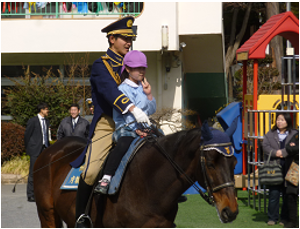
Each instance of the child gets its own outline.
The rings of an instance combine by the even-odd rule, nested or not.
[[[151,92],[151,85],[146,81],[145,74],[147,66],[147,58],[141,51],[134,50],[127,53],[124,58],[121,73],[122,84],[118,87],[138,108],[145,112],[149,116],[156,112],[156,101]],[[115,126],[116,130],[113,134],[113,140],[117,143],[115,148],[109,153],[105,168],[104,169],[104,175],[94,190],[98,193],[107,194],[111,178],[114,174],[124,155],[127,151],[132,141],[138,136],[147,136],[147,133],[143,132],[140,124],[136,123],[133,115],[129,111],[127,114],[123,115],[114,110],[113,113],[113,118],[115,122]]]

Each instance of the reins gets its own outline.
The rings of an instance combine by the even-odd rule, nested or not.
[[[155,129],[148,127],[143,128],[148,131],[148,137],[144,137],[150,142],[154,143],[158,147],[160,152],[166,157],[171,164],[180,174],[184,176],[188,183],[195,188],[195,189],[208,204],[214,206],[214,202],[213,198],[212,193],[224,188],[234,186],[234,182],[229,182],[225,183],[213,188],[212,191],[209,188],[208,183],[206,178],[207,174],[205,170],[205,162],[204,149],[206,148],[218,146],[228,146],[232,143],[224,143],[204,145],[200,146],[200,161],[204,178],[205,184],[209,195],[206,195],[195,183],[182,169],[171,157],[159,143],[156,136],[160,136],[164,135],[160,133],[157,128]],[[40,168],[32,172],[35,173],[41,170],[66,157],[71,155],[79,150],[83,150],[86,146],[77,149],[67,154],[56,160],[51,162]],[[111,135],[114,133],[109,133],[93,141],[88,142],[88,144],[91,144],[102,139],[103,138],[109,135]],[[27,174],[17,180],[12,191],[14,194],[16,187],[17,183],[25,177],[29,175]],[[115,130],[116,131],[120,129],[128,126],[137,121],[133,121]],[[154,130],[154,134],[150,132]],[[95,162],[94,160],[90,163]],[[151,121],[155,123],[152,119]]]
[[[178,172],[184,176],[188,183],[196,189],[196,190],[207,203],[213,206],[214,206],[214,202],[213,199],[206,195],[195,183],[182,169],[170,156],[165,150],[158,142],[156,138],[152,136],[152,138],[158,147],[160,151],[168,160],[171,164]]]
[[[73,154],[79,150],[83,150],[86,146],[84,146],[72,151],[69,153],[56,160],[51,162],[40,168],[34,171],[33,170],[33,174],[47,167],[48,167],[54,163],[59,161],[66,157],[67,157]],[[18,182],[29,175],[29,172],[28,174],[20,178],[16,181],[14,186],[12,190],[13,193],[15,193],[16,186]],[[103,138],[109,135],[111,135],[114,133],[109,133],[93,141],[89,142],[89,144],[91,144],[102,139]],[[136,122],[137,121],[133,121],[117,129],[118,130],[122,128],[124,128],[130,125],[131,124]],[[91,161],[91,163],[95,162],[96,160],[95,161]]]
[[[225,143],[212,144],[202,145],[200,147],[200,161],[205,184],[207,189],[208,195],[205,194],[195,183],[182,169],[171,157],[159,143],[156,136],[151,135],[146,137],[149,142],[154,142],[159,149],[159,150],[168,160],[171,164],[180,174],[184,176],[188,183],[195,188],[195,189],[207,203],[213,206],[214,206],[214,201],[212,193],[216,192],[224,188],[230,187],[234,186],[234,182],[227,182],[218,186],[214,187],[211,191],[208,185],[207,178],[207,174],[205,168],[205,160],[204,149],[212,147],[229,146],[233,144],[231,142]]]

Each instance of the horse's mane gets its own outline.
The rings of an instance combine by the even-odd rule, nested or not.
[[[182,144],[187,145],[193,142],[196,137],[199,137],[200,140],[200,132],[201,132],[200,128],[195,128],[193,129],[187,130],[179,132],[177,132],[179,135],[177,142],[175,143],[175,147],[179,147],[181,143]]]
[[[184,130],[168,135],[162,139],[162,142],[165,148],[167,148],[172,151],[174,152],[182,146],[190,146],[193,141],[198,137],[200,143],[200,139],[201,129],[199,128],[193,128],[195,129],[185,130]]]

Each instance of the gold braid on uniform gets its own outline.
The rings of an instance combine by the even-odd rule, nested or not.
[[[101,57],[103,61],[103,62],[108,70],[110,74],[113,78],[117,84],[118,85],[122,84],[121,83],[121,81],[120,76],[116,75],[113,70],[111,66],[110,66],[106,60],[109,58],[106,57]]]

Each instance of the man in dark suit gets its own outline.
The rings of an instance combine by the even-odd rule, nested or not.
[[[38,112],[37,116],[32,117],[27,123],[24,138],[26,152],[30,157],[30,165],[28,178],[27,191],[27,197],[29,202],[35,202],[33,186],[33,169],[35,161],[42,151],[50,145],[49,141],[48,132],[50,124],[49,120],[44,117],[48,116],[49,111],[49,107],[46,103],[42,102],[37,107]]]
[[[57,140],[59,140],[67,136],[78,136],[83,138],[88,139],[90,125],[88,121],[80,116],[79,114],[80,112],[80,108],[78,104],[72,104],[70,108],[70,116],[67,117],[62,120],[58,128],[57,135]]]

